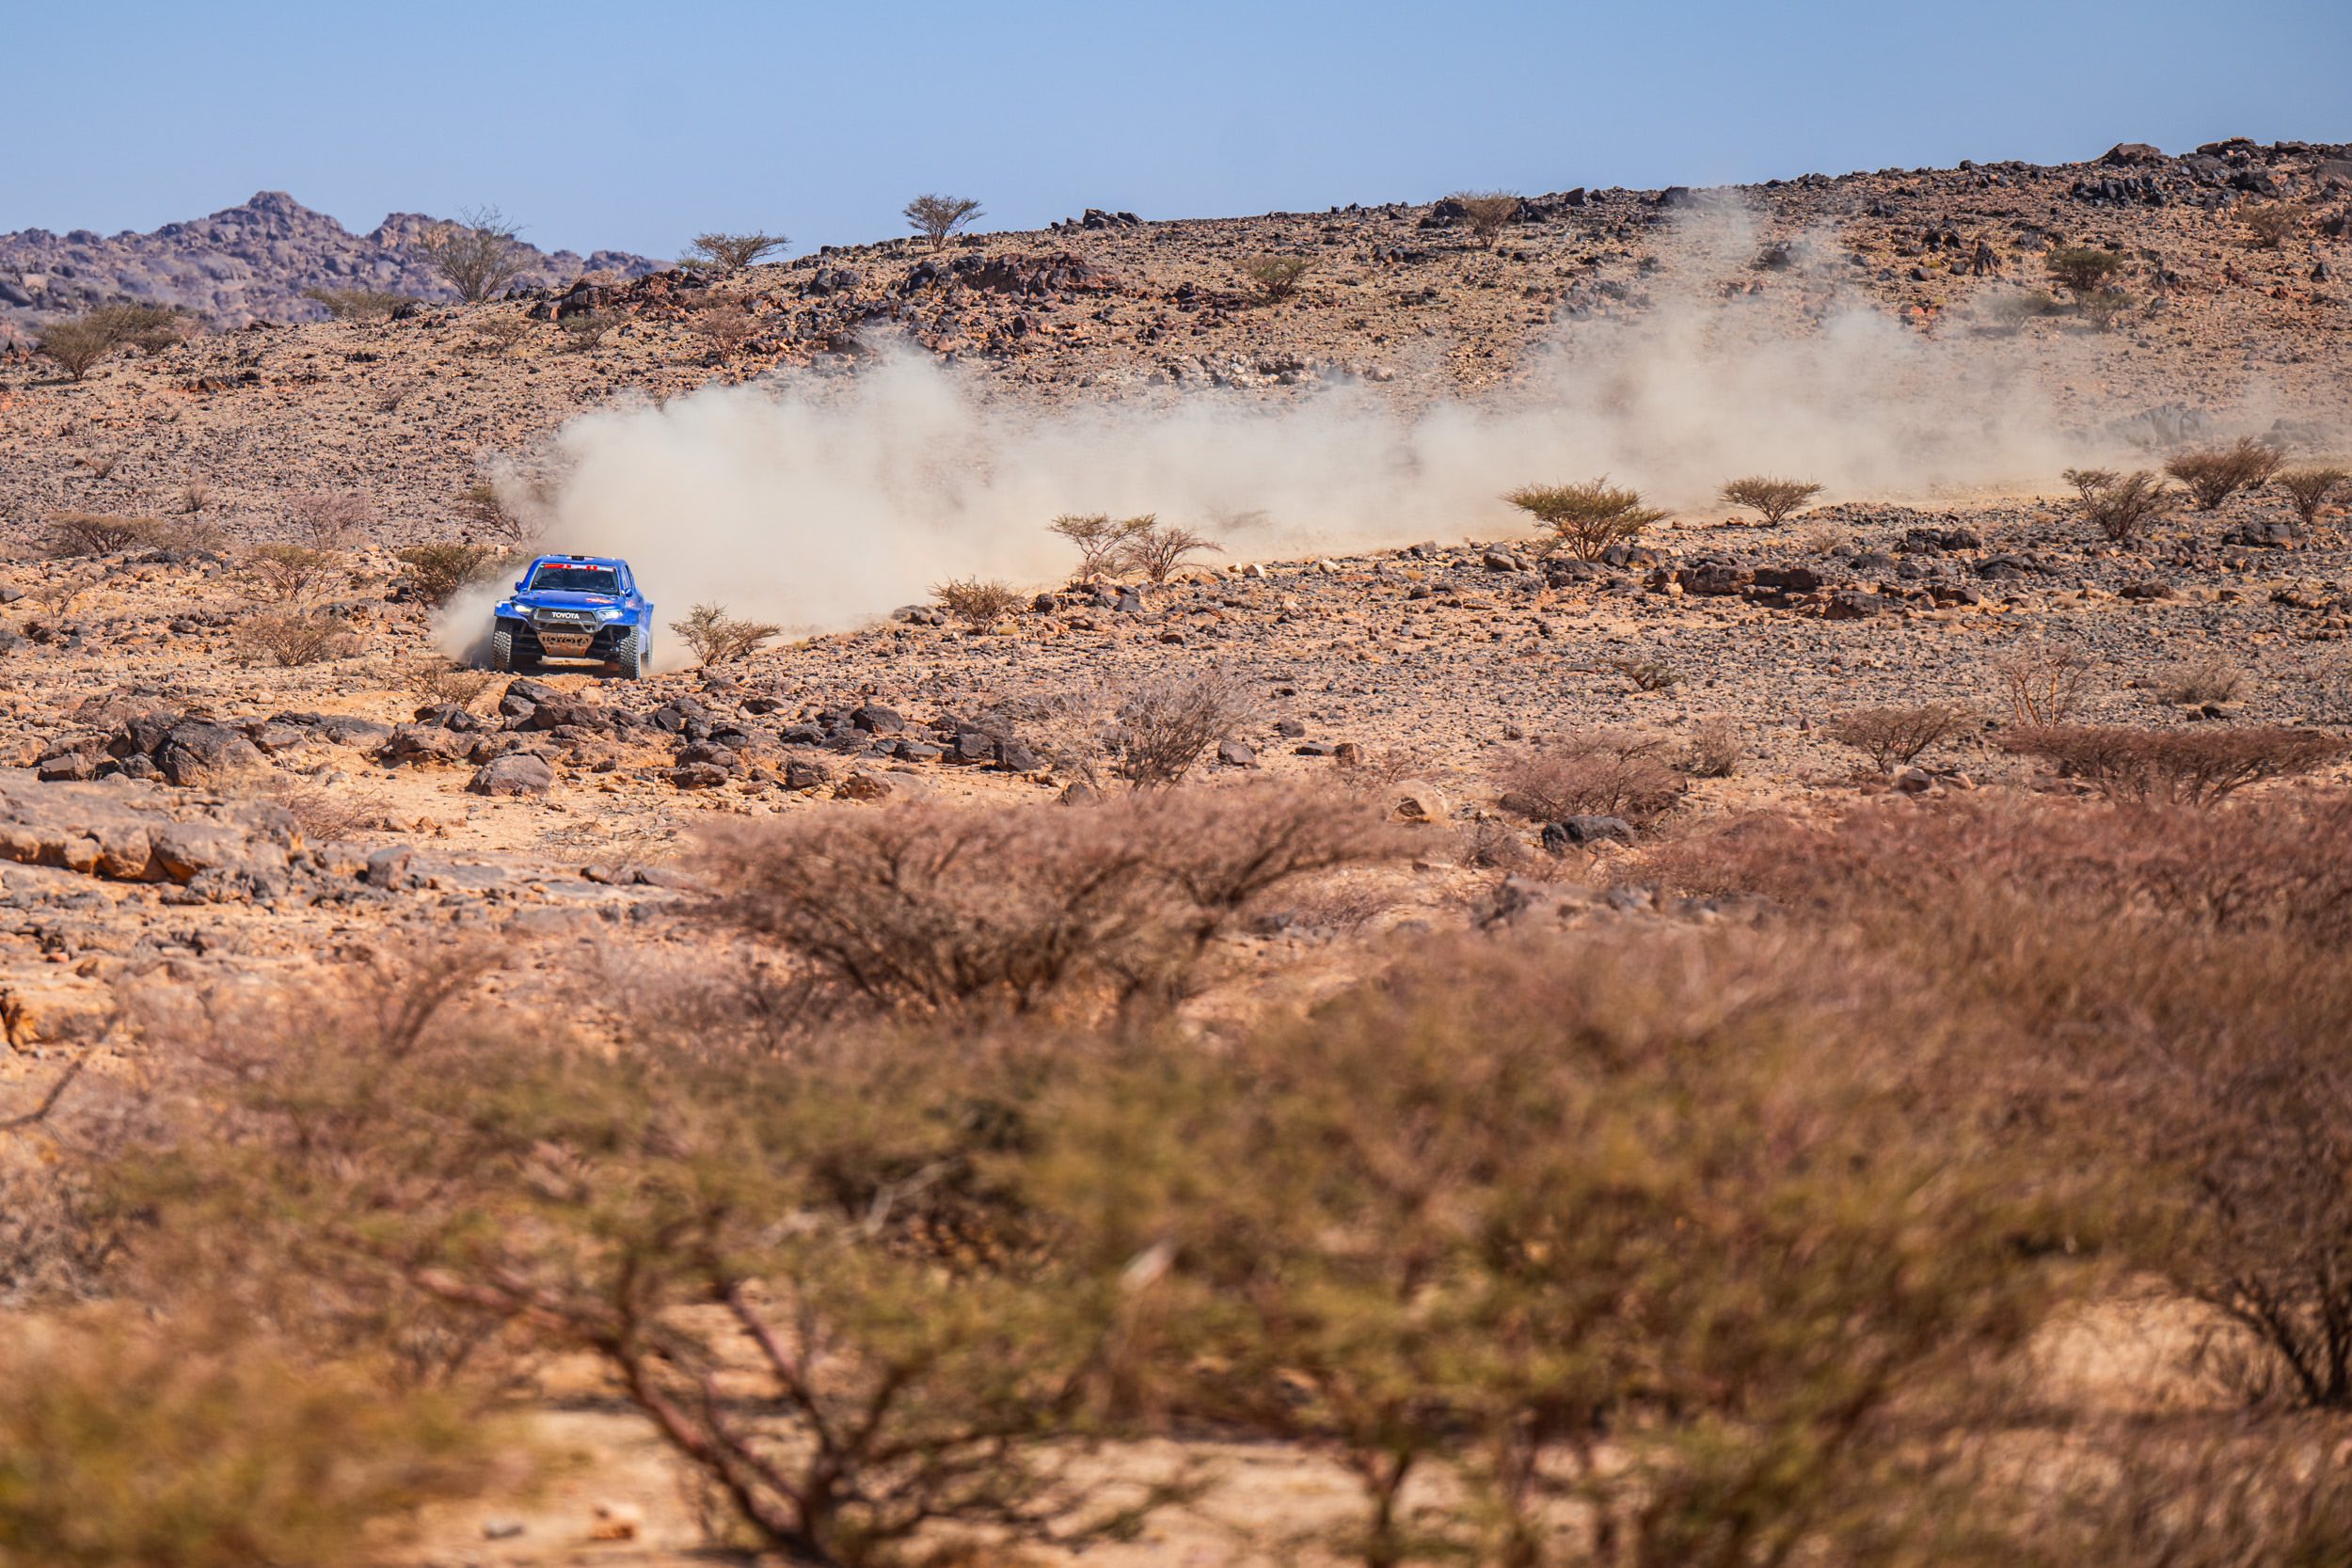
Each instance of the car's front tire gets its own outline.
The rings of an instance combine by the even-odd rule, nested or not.
[[[619,641],[616,648],[615,666],[620,678],[633,680],[642,678],[647,659],[647,631],[641,627],[632,629]]]
[[[515,633],[510,627],[500,626],[494,629],[490,641],[490,668],[499,673],[515,673],[517,667],[515,650]]]

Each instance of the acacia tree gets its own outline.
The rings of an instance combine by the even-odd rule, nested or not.
[[[734,234],[710,232],[693,238],[685,265],[724,273],[741,271],[788,244],[788,237],[759,232]]]
[[[1612,545],[1633,543],[1647,526],[1666,518],[1668,512],[1644,506],[1639,491],[1609,484],[1606,475],[1590,481],[1563,484],[1532,484],[1511,492],[1502,499],[1536,518],[1551,531],[1552,538],[1542,543],[1544,553],[1565,546],[1579,560],[1597,561]]]
[[[977,199],[926,193],[912,199],[903,210],[903,214],[914,230],[925,236],[935,248],[943,247],[950,236],[965,229],[984,212]]]
[[[527,269],[529,257],[517,237],[520,230],[494,206],[469,210],[459,222],[437,224],[416,242],[416,249],[466,303],[477,303],[496,295],[513,283]]]

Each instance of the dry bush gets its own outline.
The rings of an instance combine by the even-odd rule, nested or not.
[[[1312,263],[1311,259],[1303,256],[1269,254],[1248,258],[1238,263],[1237,270],[1258,292],[1261,299],[1267,303],[1278,303],[1295,295]]]
[[[1994,659],[1992,668],[2014,724],[2031,728],[2045,728],[2066,722],[2096,684],[2094,668],[2088,657],[2069,648],[2036,641],[2020,644]]]
[[[343,561],[333,552],[293,544],[264,544],[249,550],[243,561],[243,576],[257,598],[273,606],[298,606],[310,603],[344,572]]]
[[[493,206],[467,212],[459,222],[437,224],[414,242],[417,252],[466,303],[480,303],[508,289],[529,265],[529,256],[518,241],[518,230]]]
[[[1500,817],[1484,816],[1458,827],[1454,853],[1456,863],[1468,869],[1522,870],[1534,860],[1523,833]]]
[[[1138,572],[1154,584],[1163,584],[1190,556],[1206,552],[1222,553],[1223,546],[1191,530],[1169,524],[1160,524],[1148,515],[1125,520],[1128,534],[1120,546],[1119,562]]]
[[[469,486],[458,502],[470,524],[512,547],[529,546],[544,534],[548,519],[545,495],[537,485],[523,501],[512,502],[499,484],[485,481]]]
[[[1157,520],[1152,514],[1115,520],[1104,514],[1083,515],[1069,514],[1055,518],[1047,529],[1078,548],[1080,560],[1071,580],[1089,583],[1121,568],[1127,562],[1127,547],[1136,535],[1152,528]]]
[[[1175,785],[1219,745],[1235,737],[1257,718],[1258,705],[1247,680],[1220,669],[1212,669],[1195,673],[1172,673],[1145,680],[1123,693],[1114,710],[1116,771],[1141,790]]]
[[[183,342],[195,323],[178,307],[133,303],[120,303],[97,307],[87,312],[87,319],[101,324],[120,341],[135,347],[145,354],[156,354]]]
[[[356,1561],[423,1502],[471,1497],[499,1476],[489,1429],[475,1411],[449,1399],[390,1396],[356,1367],[313,1365],[258,1336],[177,1321],[139,1322],[126,1312],[17,1325],[0,1342],[0,1548],[11,1562],[70,1568],[172,1564],[172,1568],[248,1568],[253,1563]]]
[[[2344,741],[2321,732],[2279,726],[2233,726],[2214,724],[2174,729],[2151,729],[2116,725],[2060,725],[2014,731],[2000,737],[2004,749],[2050,763],[2061,777],[2084,780],[2108,800],[2133,801],[2158,800],[2191,805],[2214,805],[2242,788],[2269,780],[2310,772],[2336,759],[2347,750]]]
[[[60,621],[72,613],[84,595],[98,584],[99,578],[87,577],[70,571],[59,571],[45,575],[28,590],[28,595],[52,624]]]
[[[1973,727],[1978,721],[1965,709],[1949,704],[1867,706],[1838,715],[1828,727],[1832,738],[1866,755],[1882,773],[1891,773],[1899,767],[1908,766],[1936,745]]]
[[[719,301],[706,306],[690,318],[686,327],[714,360],[723,359],[741,347],[758,332],[756,323],[740,305],[733,301]]]
[[[1057,1120],[1050,1196],[1083,1217],[1089,1252],[1167,1260],[1154,1372],[1170,1412],[1331,1456],[1360,1501],[1330,1546],[1368,1566],[1441,1560],[1618,1564],[1838,1562],[1905,1511],[1934,1465],[1904,1433],[1907,1403],[1954,1397],[1987,1360],[2015,1350],[2067,1287],[2070,1263],[2021,1256],[2019,1237],[2044,1233],[2049,1198],[2017,1156],[1995,1151],[1878,1078],[1885,1021],[1897,989],[1803,943],[1599,939],[1572,943],[1454,943],[1218,1050],[1137,1049],[1072,1080]]]
[[[1611,485],[1605,477],[1576,483],[1523,486],[1502,498],[1512,505],[1530,514],[1551,531],[1552,538],[1541,542],[1542,554],[1565,546],[1580,561],[1597,561],[1612,545],[1635,543],[1646,527],[1670,515],[1666,511],[1643,506],[1639,491]]]
[[[1850,542],[1847,531],[1834,524],[1820,523],[1808,526],[1799,531],[1793,541],[1795,547],[1804,554],[1819,557],[1832,555]]]
[[[2149,521],[2161,515],[2170,504],[2175,496],[2157,476],[2145,469],[2120,476],[2106,470],[2068,469],[2065,477],[2078,488],[2084,515],[2096,526],[2106,538],[2120,544],[2128,543],[2139,535]]]
[[[371,797],[279,773],[262,776],[254,786],[254,797],[285,811],[293,819],[302,841],[310,846],[346,842],[386,831],[390,825],[382,800]]]
[[[1461,209],[1474,237],[1490,248],[1517,214],[1522,203],[1518,193],[1505,191],[1463,191],[1447,198]]]
[[[2160,701],[2170,705],[2201,706],[2229,703],[2236,699],[2246,683],[2243,670],[2228,657],[2217,652],[2170,668],[2159,674],[2154,691]]]
[[[2283,471],[2275,477],[2274,483],[2288,495],[2301,522],[2308,528],[2315,525],[2319,512],[2352,475],[2340,467],[2315,466]]]
[[[512,349],[531,335],[532,325],[526,316],[513,313],[492,313],[470,323],[470,344],[475,352],[489,355],[501,355]]]
[[[255,612],[238,620],[231,636],[239,658],[249,663],[266,660],[286,669],[345,657],[358,650],[358,636],[343,619],[322,610],[293,610]]]
[[[438,610],[468,587],[496,576],[512,559],[506,550],[493,545],[438,542],[399,549],[394,556],[406,569],[405,578],[412,591],[422,603]]]
[[[691,242],[688,255],[681,264],[725,274],[741,271],[788,244],[788,237],[757,232],[736,234],[711,232],[698,235]]]
[[[2352,990],[2341,978],[2352,930],[2352,799],[2264,800],[2216,811],[2171,805],[2056,805],[1993,799],[1860,810],[1829,829],[1773,819],[1744,820],[1653,860],[1675,886],[1761,894],[1851,932],[1904,965],[1953,1017],[1974,1017],[1970,1041],[1932,1075],[1956,1106],[1971,1102],[2049,1150],[2050,1164],[2128,1173],[2145,1183],[2114,1243],[2233,1321],[2264,1356],[2230,1367],[2242,1391],[2340,1407],[2352,1400],[2352,1157],[2340,1133],[2352,1111],[2338,1042],[2352,1033]]]
[[[91,1058],[86,1051],[0,1095],[0,1308],[57,1304],[98,1297],[114,1283],[110,1273],[142,1221],[118,1202],[104,1181],[109,1166],[152,1132],[146,1103],[134,1087],[86,1071]],[[10,1000],[0,1010],[8,1045],[30,1044],[29,1032]]]
[[[492,686],[501,684],[501,677],[493,672],[479,670],[435,656],[428,656],[400,666],[390,673],[388,682],[413,696],[421,706],[453,705],[466,709],[481,699]]]
[[[199,514],[215,503],[216,497],[215,486],[208,481],[199,478],[187,481],[182,485],[179,497],[182,513],[192,515]]]
[[[1113,1429],[1110,1403],[1128,1320],[1149,1303],[1148,1281],[1120,1283],[1120,1259],[1080,1254],[1020,1190],[1033,1106],[1083,1054],[926,1037],[812,1042],[786,1065],[744,1044],[739,1020],[687,1051],[650,1052],[628,1040],[589,1056],[453,1018],[428,994],[412,1030],[279,1025],[234,1076],[230,1132],[183,1159],[167,1218],[197,1214],[259,1242],[326,1293],[385,1290],[518,1335],[548,1352],[585,1356],[723,1504],[751,1544],[797,1563],[842,1565],[929,1560],[944,1542],[1075,1544],[1130,1523],[1165,1494],[1149,1485],[1097,1502],[1109,1481],[1084,1439]]]
[[[2276,249],[2304,230],[2310,220],[2311,211],[2303,204],[2288,201],[2249,203],[2241,210],[2240,217],[2261,247]]]
[[[1685,677],[1679,670],[1668,661],[1645,656],[1617,657],[1608,661],[1608,669],[1626,678],[1634,690],[1645,692],[1667,691],[1681,684]]]
[[[589,352],[600,346],[611,331],[620,325],[624,318],[619,312],[593,309],[562,316],[556,324],[564,341],[563,347],[565,352]]]
[[[1728,778],[1734,776],[1749,754],[1748,742],[1736,724],[1728,719],[1712,719],[1702,721],[1692,732],[1677,761],[1677,767],[1689,777],[1703,779]]]
[[[335,288],[312,287],[302,290],[302,296],[320,304],[333,319],[340,321],[373,321],[389,319],[399,307],[409,302],[408,296],[390,292],[362,288]]]
[[[375,515],[373,505],[366,497],[355,492],[319,491],[297,495],[289,505],[289,518],[296,530],[315,547],[329,549],[344,546],[372,523]]]
[[[2211,512],[2238,490],[2255,488],[2271,478],[2283,459],[2279,450],[2250,437],[2242,437],[2230,447],[2186,451],[2174,455],[2166,465],[2166,472],[2188,487],[2200,510]]]
[[[1386,858],[1399,846],[1370,805],[1269,786],[1137,793],[1088,808],[1043,806],[985,811],[947,807],[855,808],[720,830],[701,857],[723,919],[777,942],[829,984],[875,1006],[929,1010],[999,1006],[1024,1012],[1104,992],[1136,1000],[1176,994],[1217,937],[1260,895],[1297,875]]]
[[[943,247],[948,238],[966,228],[983,214],[981,204],[977,199],[934,194],[924,194],[913,198],[903,210],[903,215],[914,230],[927,238],[935,249]]]
[[[111,478],[127,455],[126,450],[119,445],[93,449],[77,457],[77,463],[96,479],[102,481]]]
[[[40,329],[35,341],[38,351],[59,365],[74,382],[82,382],[88,372],[121,346],[121,341],[107,327],[85,317],[52,324]]]
[[[1729,504],[1748,507],[1761,514],[1767,522],[1776,526],[1820,493],[1822,486],[1818,483],[1764,476],[1751,476],[1729,481],[1721,487],[1721,498]]]
[[[165,526],[157,519],[122,516],[77,510],[58,513],[48,518],[43,543],[48,555],[66,558],[116,554],[135,548],[153,546],[165,536]]]
[[[1667,742],[1658,737],[1627,732],[1599,731],[1550,739],[1513,757],[1497,768],[1496,779],[1505,807],[1532,819],[1549,823],[1581,816],[1613,816],[1638,827],[1651,822],[1681,801],[1685,787],[1667,759]]]
[[[934,586],[930,591],[933,600],[958,619],[973,625],[990,625],[1019,610],[1026,601],[1025,595],[1005,583],[971,578],[951,579]]]
[[[670,627],[695,654],[700,664],[713,665],[747,659],[766,643],[783,633],[780,626],[733,618],[722,604],[694,605],[686,618],[670,623]]]

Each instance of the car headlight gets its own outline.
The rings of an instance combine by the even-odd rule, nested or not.
[[[596,612],[598,620],[607,622],[626,619],[628,613],[625,609],[615,608],[600,608]]]

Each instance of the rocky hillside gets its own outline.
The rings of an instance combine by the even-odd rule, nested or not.
[[[439,220],[417,214],[393,214],[369,234],[353,234],[327,214],[311,211],[283,192],[262,192],[246,202],[200,219],[105,237],[83,229],[59,235],[37,229],[0,235],[0,331],[107,301],[126,299],[183,307],[219,326],[323,319],[326,311],[303,293],[311,288],[367,288],[439,301],[455,297],[418,254],[414,244]],[[521,281],[526,286],[566,285],[587,272],[634,277],[656,270],[660,263],[629,253],[601,250],[585,257],[570,251],[542,252],[527,245],[532,264]]]

